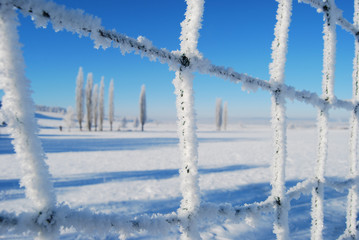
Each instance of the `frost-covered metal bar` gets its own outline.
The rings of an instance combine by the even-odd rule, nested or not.
[[[158,214],[151,216],[147,215],[143,215],[136,217],[123,216],[116,214],[111,214],[95,213],[88,209],[82,209],[80,210],[72,209],[67,206],[62,206],[55,209],[58,214],[56,225],[65,229],[73,229],[79,232],[83,232],[87,235],[104,236],[110,233],[117,233],[123,235],[134,233],[142,231],[146,231],[152,234],[167,234],[175,229],[180,222],[180,220],[175,213],[163,215],[162,214]],[[0,234],[9,233],[21,234],[21,233],[34,235],[39,230],[46,231],[50,230],[48,229],[34,220],[36,216],[36,213],[28,212],[17,215],[12,213],[2,212],[0,214]]]
[[[286,195],[288,200],[297,199],[303,194],[304,195],[310,195],[313,188],[316,184],[318,182],[314,179],[308,179],[301,182],[299,182],[294,186],[287,190]]]
[[[167,234],[175,229],[180,222],[180,220],[175,213],[163,215],[159,214],[151,216],[147,215],[143,215],[135,217],[122,216],[117,214],[110,214],[94,213],[90,210],[87,209],[83,210],[73,210],[69,208],[63,208],[61,212],[64,214],[61,220],[61,225],[65,228],[73,228],[80,232],[84,232],[89,235],[99,235],[105,236],[110,232],[115,232],[125,236],[135,232],[146,231],[152,234]]]
[[[13,145],[16,153],[16,157],[20,162],[22,172],[21,185],[25,187],[26,196],[31,200],[37,212],[35,219],[38,224],[42,225],[51,230],[54,235],[56,231],[52,229],[56,218],[56,214],[53,209],[56,203],[56,199],[52,184],[48,167],[45,161],[46,157],[39,138],[37,134],[38,130],[35,118],[35,108],[34,103],[31,97],[30,83],[25,76],[25,66],[21,50],[17,31],[18,21],[16,13],[11,5],[0,5],[0,88],[4,91],[2,112],[10,129]],[[46,231],[41,231],[39,237],[46,237]]]
[[[159,49],[155,47],[146,39],[142,37],[135,39],[122,34],[120,34],[113,30],[106,30],[101,24],[101,19],[92,15],[86,14],[81,10],[76,9],[66,9],[64,5],[59,5],[53,2],[41,0],[1,0],[0,4],[5,5],[11,5],[20,10],[24,16],[31,16],[36,26],[46,28],[50,21],[55,32],[65,30],[83,36],[90,37],[94,42],[96,48],[102,47],[104,49],[109,47],[120,48],[123,54],[135,51],[153,60],[157,59],[163,63],[167,63],[170,65],[175,65],[180,63],[180,56],[172,53],[165,49]]]
[[[315,176],[317,183],[312,192],[312,216],[311,239],[316,240],[322,239],[322,233],[324,225],[323,207],[324,197],[325,166],[327,160],[328,146],[328,124],[329,114],[328,109],[319,109],[318,116],[318,156],[316,164]],[[324,19],[325,21],[323,27],[324,38],[323,61],[322,97],[326,102],[330,103],[335,99],[334,92],[335,54],[336,56],[336,33],[335,12],[333,7],[335,6],[334,0],[324,0],[325,7],[323,7]]]
[[[135,217],[115,214],[110,214],[96,213],[89,209],[72,209],[65,205],[54,208],[56,214],[56,223],[57,227],[71,228],[77,231],[90,235],[104,235],[110,233],[116,233],[125,235],[142,231],[146,231],[152,234],[167,234],[176,229],[181,222],[181,218],[175,213],[167,214],[143,215]],[[262,213],[266,213],[273,212],[273,206],[277,204],[271,196],[264,201],[236,206],[229,204],[224,204],[202,203],[197,214],[199,219],[216,220],[220,219],[237,221],[249,217],[255,217]],[[0,213],[0,234],[7,234],[11,233],[20,234],[35,234],[41,229],[46,230],[46,226],[40,224],[36,220],[38,212],[29,212],[17,214],[4,211]],[[299,198],[302,194],[309,195],[313,186],[317,184],[316,179],[308,179],[291,188],[285,193],[288,201]],[[328,181],[325,183],[326,187],[331,187],[338,191],[342,191],[351,187],[358,181],[358,177],[351,178],[342,182],[332,182]]]
[[[307,179],[301,182],[297,183],[297,185],[293,187],[290,188],[286,193],[288,199],[290,200],[299,198],[301,194],[307,195],[311,194],[313,188],[317,186],[317,181],[316,177],[311,179]],[[359,180],[357,175],[356,177],[347,179],[343,181],[332,181],[328,180],[324,183],[325,187],[329,187],[339,192],[343,192],[345,190],[350,188],[355,185],[358,180]]]
[[[237,221],[241,219],[249,218],[257,216],[263,213],[269,213],[273,211],[273,206],[275,203],[272,198],[269,198],[264,201],[260,202],[255,202],[250,204],[246,204],[239,206],[233,206],[230,204],[220,204],[220,205],[209,203],[205,203],[201,204],[201,207],[199,212],[199,216],[203,219],[216,220],[214,219],[222,218],[226,220],[230,220]]]
[[[124,236],[137,232],[146,231],[151,234],[168,234],[176,229],[183,219],[175,213],[168,214],[142,215],[134,218],[130,216],[123,216],[116,214],[111,214],[95,213],[89,209],[82,209],[80,210],[72,209],[67,206],[62,206],[55,209],[58,214],[57,219],[57,226],[82,232],[86,235],[97,236],[104,236],[109,233],[116,233]],[[201,219],[207,219],[214,220],[221,216],[224,219],[238,220],[248,217],[254,217],[261,213],[273,211],[273,202],[271,198],[259,203],[246,204],[242,206],[232,206],[229,204],[220,205],[210,204],[202,204],[197,215]],[[34,219],[37,213],[23,213],[18,215],[6,212],[0,212],[0,234],[21,234],[21,233],[33,235],[40,229],[46,230],[43,225],[39,225]]]
[[[73,229],[79,232],[83,232],[87,235],[103,236],[109,233],[118,233],[122,235],[126,235],[142,231],[146,231],[151,234],[167,234],[176,229],[179,224],[182,224],[183,219],[175,213],[170,214],[142,215],[134,218],[129,216],[123,216],[116,214],[111,214],[95,213],[88,209],[82,209],[80,210],[72,209],[67,206],[62,206],[55,209],[58,214],[57,219],[57,226],[61,226],[65,229]],[[243,219],[246,217],[252,217],[261,213],[272,211],[273,202],[271,198],[259,203],[248,204],[234,207],[228,204],[223,205],[207,204],[202,204],[197,215],[201,219],[214,219],[221,217],[234,220]],[[33,220],[37,213],[23,213],[19,215],[6,212],[0,212],[0,234],[11,233],[22,234],[20,233],[35,234],[40,229],[46,230],[43,226]]]
[[[355,185],[356,185],[358,180],[359,180],[358,176],[354,177],[352,177],[342,181],[332,181],[327,179],[325,185],[327,187],[329,187],[337,191],[338,192],[342,192],[348,189],[349,189]]]
[[[289,203],[285,195],[285,167],[287,155],[286,136],[286,125],[285,98],[281,88],[278,87],[272,91],[272,114],[273,144],[272,178],[271,183],[272,187],[272,191],[271,195],[274,200],[274,222],[273,231],[276,235],[277,239],[284,240],[289,239],[288,215]],[[270,82],[273,86],[284,83],[284,77],[287,49],[288,34],[292,7],[292,0],[278,0],[277,21],[274,34],[275,38],[272,43],[272,61],[269,67],[270,71]]]
[[[355,184],[349,189],[347,205],[346,230],[344,234],[345,238],[353,239],[357,239],[358,234],[357,227],[357,206],[358,202],[357,181],[355,181]],[[350,140],[349,144],[350,148],[350,166],[349,175],[352,179],[358,175],[358,140],[359,118],[358,107],[356,107],[352,111],[350,121]],[[352,89],[352,100],[354,105],[358,106],[359,100],[359,41],[354,41],[355,49],[355,55],[353,60]],[[358,27],[359,25],[359,0],[354,0],[354,14],[353,21],[355,26]]]
[[[66,30],[81,36],[87,36],[94,40],[95,47],[101,47],[105,48],[110,47],[112,42],[112,47],[120,47],[122,53],[127,53],[133,51],[147,57],[151,60],[158,60],[162,63],[168,64],[173,70],[177,70],[190,59],[189,67],[191,70],[229,80],[235,83],[242,83],[244,89],[253,90],[260,88],[267,91],[272,91],[279,87],[281,88],[284,96],[292,100],[296,100],[310,104],[321,109],[328,108],[336,108],[345,109],[350,111],[354,108],[351,101],[337,99],[329,104],[322,99],[315,93],[304,90],[300,92],[293,87],[284,84],[278,85],[273,85],[267,81],[244,74],[236,72],[233,69],[214,65],[207,59],[195,56],[183,58],[180,52],[171,52],[165,49],[160,49],[155,47],[147,40],[141,37],[134,39],[122,34],[104,29],[100,23],[100,19],[86,14],[79,10],[70,10],[61,5],[41,0],[1,0],[2,4],[11,4],[20,10],[24,16],[31,16],[38,26],[46,27],[48,22],[51,22],[55,31]],[[314,3],[318,0],[312,0]],[[308,0],[303,1],[308,3]]]
[[[305,90],[300,91],[289,85],[276,83],[276,84],[271,83],[265,80],[260,79],[250,76],[246,74],[238,73],[229,68],[222,67],[210,64],[208,67],[206,65],[196,61],[197,65],[197,71],[203,74],[207,74],[218,77],[224,79],[228,79],[235,83],[242,83],[242,89],[247,90],[255,91],[260,89],[272,92],[279,88],[280,88],[282,92],[284,97],[290,100],[295,100],[309,104],[320,109],[331,109],[329,108],[343,109],[351,111],[354,106],[352,101],[345,100],[335,99],[330,103],[327,102],[315,93]]]
[[[356,38],[356,41],[359,41],[359,26],[356,25],[351,23],[343,17],[342,12],[339,8],[337,8],[335,4],[334,5],[330,5],[330,7],[334,13],[332,17],[335,18],[336,24],[337,24],[350,33]],[[298,0],[298,2],[301,2],[309,4],[314,8],[316,8],[320,11],[324,11],[324,13],[329,6],[326,1],[316,0]]]
[[[176,100],[177,104],[178,132],[180,143],[180,149],[182,162],[182,166],[180,170],[181,186],[182,198],[180,206],[178,210],[178,216],[181,220],[180,229],[182,233],[181,239],[187,239],[192,240],[201,239],[197,226],[198,217],[198,213],[200,206],[200,195],[198,171],[198,144],[196,130],[196,123],[194,105],[194,100],[193,83],[194,75],[189,67],[190,63],[190,58],[200,56],[197,46],[203,13],[204,4],[204,0],[187,0],[187,7],[184,20],[181,24],[182,29],[180,38],[181,42],[181,50],[182,60],[180,68],[176,72],[176,76],[173,82],[175,88]]]
[[[65,229],[73,229],[79,232],[82,232],[88,235],[105,235],[109,233],[116,233],[125,235],[142,231],[146,231],[151,234],[167,234],[176,229],[183,219],[175,213],[167,214],[156,214],[151,216],[147,214],[135,217],[116,214],[95,213],[89,209],[72,209],[65,205],[54,209],[58,214],[56,219],[57,221],[57,226],[61,226]],[[243,219],[247,217],[252,217],[261,213],[273,211],[274,202],[270,198],[260,203],[247,204],[240,206],[232,206],[229,204],[218,205],[208,203],[202,204],[198,212],[199,219],[216,219],[220,217],[234,220]],[[36,213],[32,212],[28,212],[17,215],[13,213],[0,212],[0,234],[13,233],[19,234],[24,233],[36,234],[39,229],[46,231],[46,228],[35,221]]]

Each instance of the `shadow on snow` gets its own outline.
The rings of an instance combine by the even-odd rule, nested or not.
[[[179,176],[179,169],[162,169],[158,170],[131,171],[115,172],[94,173],[84,174],[79,174],[68,176],[61,178],[53,178],[54,188],[76,187],[83,186],[107,183],[117,181],[124,181],[147,180],[151,180],[155,179],[158,180],[167,179]],[[204,174],[226,172],[244,170],[253,168],[262,167],[263,166],[235,165],[228,166],[215,168],[207,168],[199,169],[199,174]],[[0,191],[15,190],[20,190],[20,179],[5,179],[0,181]]]
[[[64,119],[60,117],[55,117],[46,115],[39,113],[35,113],[35,118],[40,119],[55,120],[63,121],[62,120]]]
[[[178,138],[121,138],[85,139],[79,138],[67,139],[63,139],[41,138],[43,148],[46,153],[77,152],[86,151],[105,151],[128,150],[140,150],[152,148],[157,147],[176,146],[179,142]],[[242,141],[260,141],[260,139],[252,138],[198,138],[199,143],[221,142]],[[13,154],[14,150],[11,143],[12,139],[7,135],[2,135],[0,138],[0,154]]]
[[[251,203],[264,201],[270,195],[271,191],[270,183],[260,183],[256,184],[249,184],[244,186],[240,186],[236,189],[222,189],[206,191],[201,191],[201,198],[203,202],[219,204],[229,203],[234,206],[242,206],[247,203]],[[180,206],[181,196],[176,198],[153,200],[136,200],[117,202],[110,202],[99,204],[95,204],[87,206],[95,209],[120,213],[125,212],[127,215],[138,216],[142,214],[154,214],[158,213],[165,214],[177,211]],[[311,217],[311,196],[305,195],[296,200],[291,200],[291,209],[289,212],[289,217],[290,239],[301,240],[306,239],[310,239]],[[260,214],[255,222],[260,223],[255,228],[247,227],[246,232],[230,233],[232,239],[277,239],[273,232],[273,213],[266,214]],[[324,229],[323,235],[323,239],[336,239],[344,232],[345,226],[345,210],[341,209],[334,209],[330,207],[324,207],[324,226],[331,226]],[[332,189],[325,187],[325,201],[329,206],[333,202],[341,202],[345,201],[347,193],[339,193]],[[201,219],[199,226],[201,232],[210,232],[213,225],[211,222],[221,225],[227,222],[221,216],[216,219]],[[289,188],[297,184],[299,180],[286,181],[286,187]],[[157,239],[152,238],[137,236],[127,239]],[[226,226],[223,225],[223,230],[226,231]]]

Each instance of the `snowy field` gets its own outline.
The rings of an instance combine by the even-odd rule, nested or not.
[[[89,208],[96,212],[114,213],[137,216],[142,214],[163,213],[171,213],[179,207],[181,198],[178,173],[180,164],[176,124],[152,123],[145,125],[145,133],[132,129],[132,124],[128,123],[128,128],[123,131],[81,132],[77,129],[59,131],[58,126],[64,124],[60,115],[45,113],[36,113],[40,127],[40,135],[53,179],[58,201],[66,203],[72,208]],[[257,123],[248,121],[229,125],[227,132],[216,132],[214,125],[198,124],[199,148],[199,167],[202,202],[221,203],[227,202],[235,205],[241,205],[265,200],[270,194],[272,147],[272,131],[269,124]],[[316,158],[317,140],[317,130],[312,123],[294,122],[288,129],[288,160],[286,168],[287,187],[294,186],[297,182],[313,176]],[[18,186],[21,172],[5,128],[0,128],[0,154],[1,158],[0,173],[0,210],[20,212],[32,210],[31,203],[25,197],[23,189]],[[242,220],[236,223],[226,221],[221,218],[209,220],[204,218],[200,224],[201,235],[203,239],[275,239],[272,229],[273,215],[268,213],[253,219]],[[348,174],[348,150],[349,132],[345,124],[332,124],[329,133],[329,156],[326,172],[327,179],[344,179]],[[337,239],[345,229],[346,198],[347,192],[339,193],[329,188],[325,188],[325,222],[324,239]],[[292,207],[289,213],[291,239],[310,239],[310,196],[305,196],[291,202]],[[179,239],[179,232],[173,232],[166,236],[155,236],[142,232],[128,237],[128,239]],[[68,229],[61,232],[61,239],[99,239],[103,237],[88,236]],[[0,236],[0,239],[24,239],[25,236]],[[117,239],[118,236],[109,235],[104,239]]]

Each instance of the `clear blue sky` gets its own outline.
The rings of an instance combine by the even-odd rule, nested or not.
[[[105,76],[106,100],[110,78],[115,78],[115,115],[120,116],[132,117],[139,115],[138,102],[141,85],[146,84],[148,116],[153,119],[175,119],[175,100],[173,82],[174,72],[169,71],[168,66],[146,59],[134,54],[121,55],[119,49],[96,50],[90,38],[82,38],[67,32],[54,32],[51,25],[46,29],[36,29],[31,20],[20,15],[20,23],[19,32],[25,59],[27,77],[32,81],[33,96],[36,104],[52,106],[75,106],[75,82],[79,66],[83,67],[85,75],[89,72],[93,73],[95,83],[100,83],[101,76]],[[232,67],[236,71],[264,79],[269,79],[268,66],[271,61],[271,43],[273,39],[277,2],[273,0],[206,0],[205,10],[198,48],[214,64]],[[151,40],[156,47],[174,50],[179,49],[180,23],[184,18],[186,3],[182,0],[106,0],[102,1],[86,0],[67,1],[63,0],[56,0],[57,3],[64,4],[69,8],[79,8],[102,19],[102,25],[107,29],[114,29],[118,32],[136,38],[141,35]],[[289,46],[286,70],[286,83],[295,87],[299,90],[306,89],[321,94],[322,49],[323,45],[322,34],[323,16],[308,5],[294,1],[292,20],[289,35]],[[241,86],[209,76],[197,74],[194,85],[197,114],[199,119],[213,118],[216,98],[219,97],[228,102],[230,118],[265,117],[270,116],[270,94],[261,90],[250,94],[241,90]],[[335,92],[338,98],[351,99],[351,82],[354,38],[338,26],[338,36]],[[288,103],[288,117],[315,117],[316,111],[311,107],[307,107],[303,104]],[[352,22],[353,2],[346,0],[338,0],[337,5],[344,10],[344,16]],[[340,112],[333,115],[342,116]]]

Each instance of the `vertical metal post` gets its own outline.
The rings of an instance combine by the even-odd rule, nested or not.
[[[324,225],[324,215],[323,211],[324,197],[325,166],[327,160],[328,144],[328,125],[329,113],[326,105],[319,109],[318,118],[318,156],[316,166],[315,177],[317,181],[317,185],[312,189],[312,216],[311,239],[314,240],[322,240],[322,233]],[[324,5],[323,9],[324,19],[325,20],[323,28],[324,36],[323,63],[322,96],[326,103],[331,103],[335,100],[334,93],[334,79],[335,65],[336,43],[336,24],[333,13],[334,1],[332,0],[324,0]]]
[[[289,204],[285,196],[285,167],[287,155],[286,130],[286,113],[284,93],[283,94],[281,86],[284,82],[284,75],[286,59],[288,34],[292,7],[292,0],[278,0],[277,21],[275,28],[275,38],[272,44],[272,61],[270,65],[270,80],[273,85],[272,96],[272,117],[273,139],[273,144],[274,150],[272,167],[273,175],[271,183],[272,187],[272,195],[274,203],[274,223],[273,230],[277,237],[277,239],[284,240],[289,238],[288,216]]]
[[[198,147],[196,129],[196,122],[194,106],[193,80],[194,76],[190,69],[191,65],[191,58],[200,56],[197,49],[197,44],[199,36],[199,30],[201,26],[204,2],[203,0],[187,0],[186,18],[181,24],[182,29],[181,34],[181,64],[180,68],[176,73],[176,77],[173,82],[177,99],[178,133],[180,141],[180,147],[182,163],[182,167],[180,170],[182,199],[180,208],[178,210],[178,214],[181,221],[181,240],[189,239],[193,240],[201,238],[197,228],[197,217],[200,205],[200,195],[198,175]]]
[[[25,76],[25,66],[19,42],[19,37],[17,31],[18,22],[16,13],[11,4],[0,4],[0,88],[4,91],[2,112],[3,111],[13,139],[12,143],[16,153],[16,157],[19,159],[23,174],[21,181],[21,185],[25,186],[26,195],[32,202],[39,215],[34,219],[41,227],[41,231],[38,238],[53,236],[57,232],[53,227],[55,224],[55,209],[56,199],[47,164],[45,162],[46,157],[39,138],[37,134],[38,130],[35,118],[35,106],[31,96],[30,83]]]
[[[359,103],[359,43],[357,38],[355,38],[355,56],[353,62],[353,73],[352,77],[353,81],[353,92],[352,97],[353,105],[355,106],[351,114],[350,125],[350,163],[349,176],[354,179],[358,174],[357,163],[358,165],[358,133],[359,121],[358,117],[359,115],[358,111]],[[357,239],[357,206],[358,202],[357,183],[355,182],[351,189],[349,189],[347,206],[346,229],[345,235],[351,239]],[[359,27],[359,0],[354,0],[354,16],[353,18],[354,26]]]

